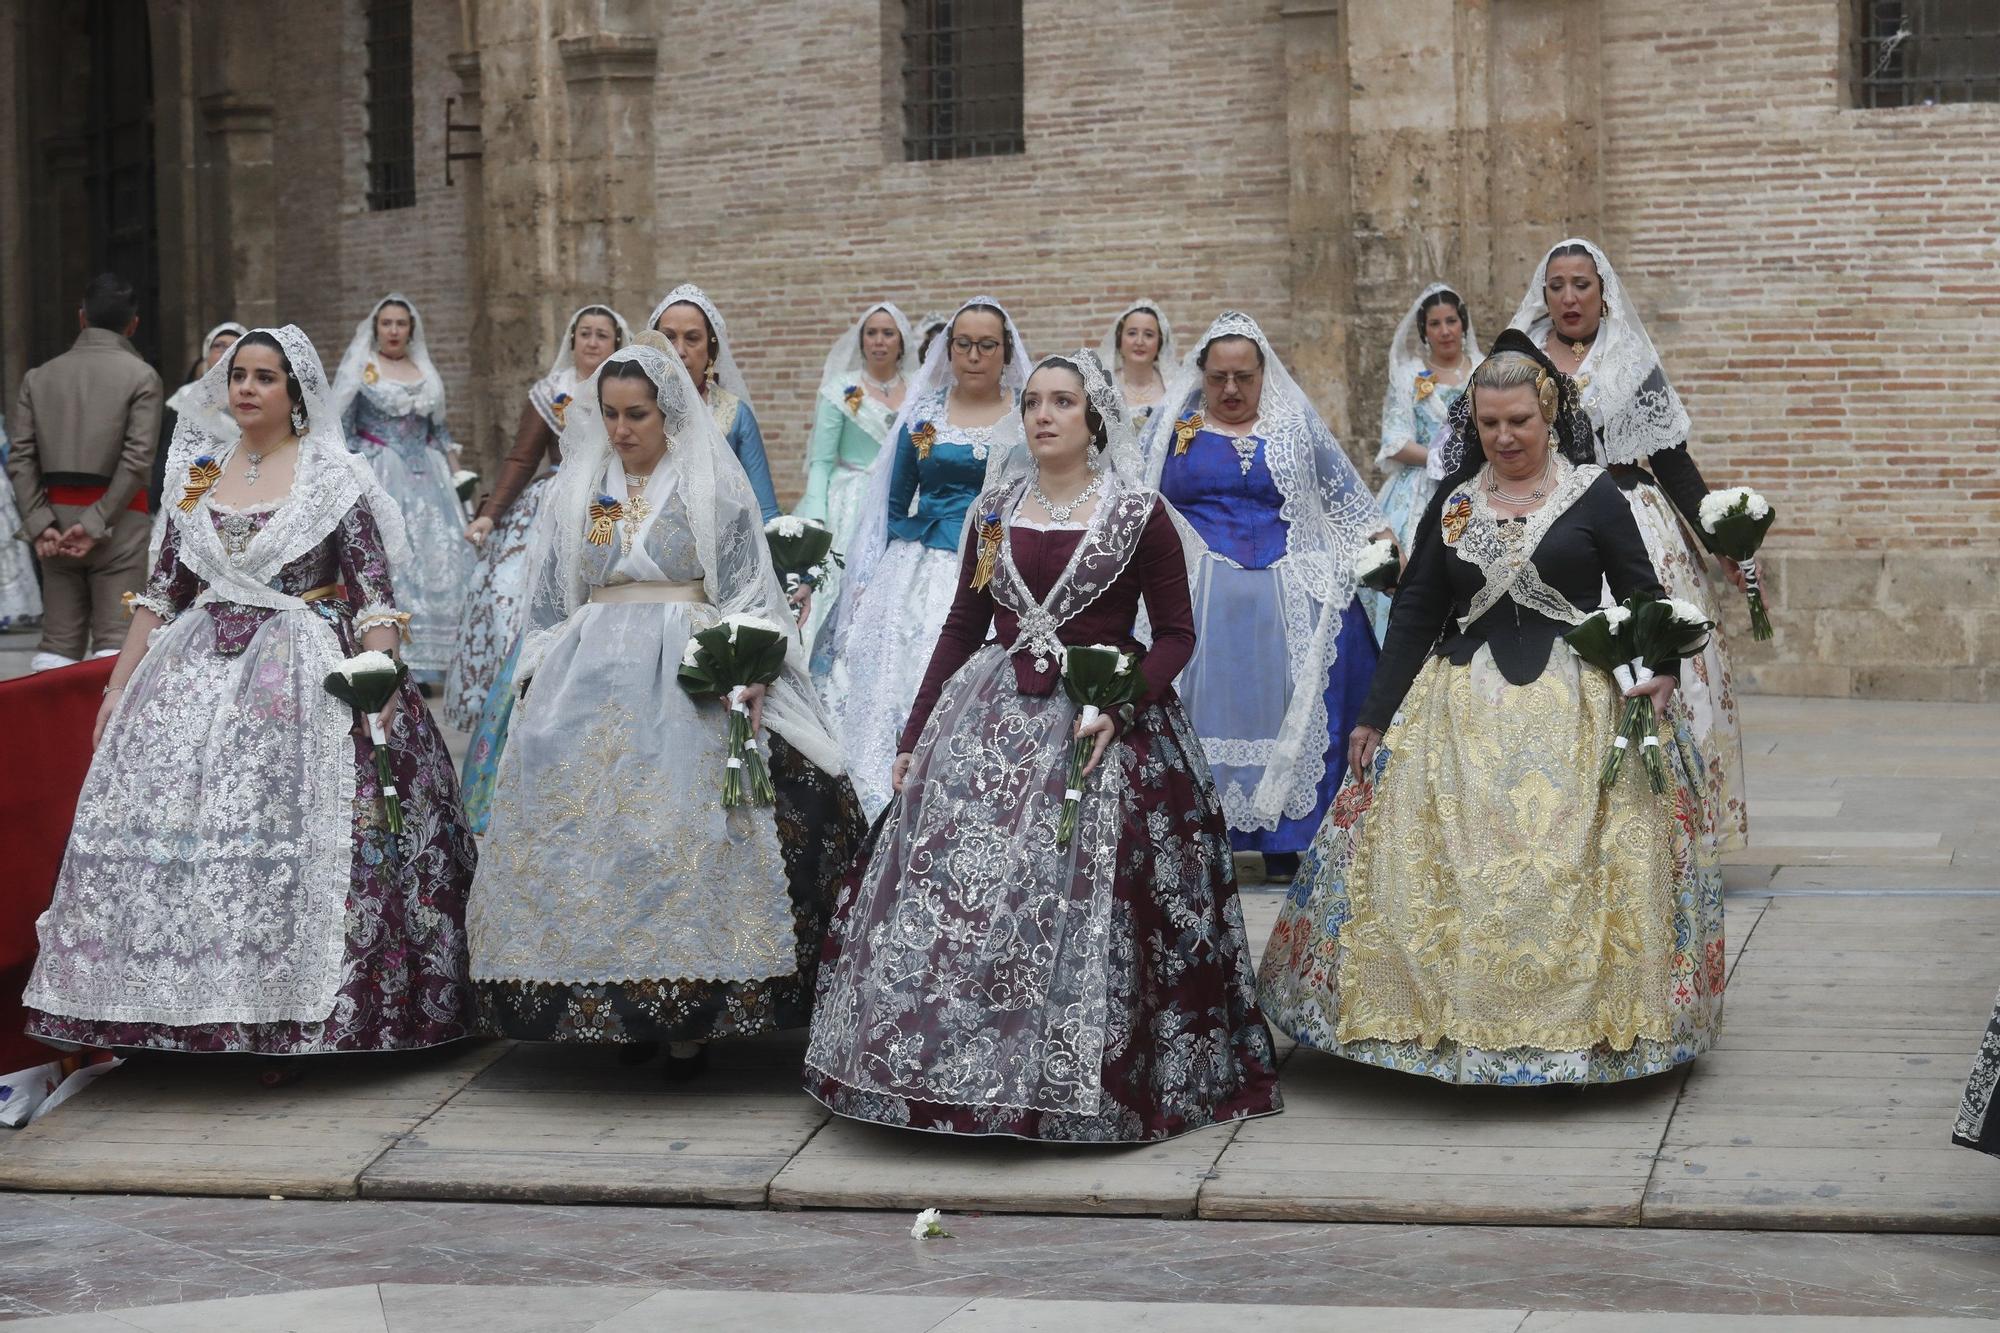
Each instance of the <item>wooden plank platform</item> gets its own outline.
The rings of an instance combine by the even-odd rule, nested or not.
[[[798,1089],[803,1034],[716,1044],[708,1071],[691,1083],[667,1085],[658,1062],[625,1068],[608,1049],[540,1044],[515,1046],[366,1170],[360,1190],[371,1197],[762,1206],[771,1181],[829,1116]]]

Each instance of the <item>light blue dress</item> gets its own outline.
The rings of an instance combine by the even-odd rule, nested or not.
[[[1451,408],[1465,391],[1462,385],[1439,385],[1427,371],[1416,376],[1398,403],[1399,409],[1386,413],[1379,462],[1386,475],[1377,497],[1401,550],[1411,551],[1416,527],[1437,487],[1423,465],[1404,464],[1390,456],[1407,442],[1427,445],[1444,423]],[[1360,595],[1378,645],[1386,634],[1391,597],[1365,589]]]

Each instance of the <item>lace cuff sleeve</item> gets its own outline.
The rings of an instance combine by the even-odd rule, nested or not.
[[[385,624],[396,624],[400,631],[407,623],[409,616],[397,610],[385,552],[378,527],[366,502],[355,503],[341,522],[339,564],[349,604],[358,608],[355,623],[357,633]]]

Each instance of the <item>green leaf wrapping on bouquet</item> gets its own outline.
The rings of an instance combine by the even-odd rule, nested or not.
[[[1585,663],[1609,673],[1629,660],[1631,653],[1627,650],[1621,634],[1604,611],[1600,610],[1564,634],[1564,639]]]
[[[1103,712],[1137,701],[1145,688],[1137,667],[1137,655],[1110,645],[1070,646],[1064,649],[1062,683],[1066,694],[1079,708],[1092,707]],[[1066,783],[1066,789],[1057,827],[1056,846],[1066,848],[1074,834],[1084,776],[1095,742],[1089,735],[1074,739]]]
[[[1633,617],[1629,623],[1630,655],[1654,671],[1670,662],[1696,655],[1707,644],[1713,625],[1693,604],[1677,599],[1649,599],[1635,596],[1625,602]]]
[[[801,576],[827,560],[832,549],[833,537],[831,530],[819,522],[794,515],[787,515],[769,520],[764,529],[776,571],[781,575]]]
[[[1709,536],[1711,549],[1720,556],[1739,561],[1754,558],[1776,518],[1776,509],[1755,492],[1743,487],[1728,491],[1713,493],[1704,499],[1699,508],[1701,524]]]
[[[322,684],[328,693],[364,714],[379,713],[408,676],[408,666],[384,653],[360,654],[345,661],[341,668],[329,673]],[[363,660],[373,656],[390,664],[386,667]]]
[[[461,502],[469,503],[473,498],[480,480],[480,473],[470,470],[459,470],[453,474],[453,482],[456,493]]]
[[[738,688],[774,682],[783,671],[789,640],[785,631],[760,618],[738,615],[690,636],[676,679],[684,690],[699,699],[728,695]],[[726,810],[751,800],[767,803],[775,799],[768,772],[745,713],[731,705],[727,712],[726,735],[727,751],[721,803]]]

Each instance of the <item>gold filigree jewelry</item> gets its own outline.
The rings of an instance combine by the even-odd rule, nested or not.
[[[851,414],[858,415],[865,401],[865,392],[861,386],[857,384],[848,386],[843,393],[843,402]]]
[[[615,525],[624,517],[624,506],[614,497],[608,494],[600,494],[589,508],[590,525],[586,534],[588,542],[597,546],[610,545]]]
[[[1174,433],[1175,442],[1174,451],[1175,455],[1184,455],[1195,435],[1204,428],[1205,423],[1202,412],[1195,410],[1180,418],[1175,424]]]
[[[653,511],[653,507],[641,496],[630,496],[625,504],[625,520],[621,537],[621,552],[629,553],[633,546],[636,536],[643,527],[647,518]]]
[[[380,377],[378,370],[374,362],[370,360],[364,366],[362,373],[363,382],[370,385],[376,384]]]
[[[204,455],[195,459],[189,470],[189,480],[185,487],[183,496],[177,503],[177,508],[184,513],[192,513],[201,498],[221,477],[222,469],[213,457]]]
[[[911,440],[919,459],[924,460],[928,458],[936,443],[938,434],[936,426],[927,420],[918,423],[911,433]]]
[[[1553,422],[1559,403],[1559,387],[1555,378],[1545,371],[1538,371],[1536,386],[1539,409],[1545,422]]]
[[[1438,384],[1433,371],[1427,369],[1416,373],[1414,387],[1415,399],[1420,402],[1428,398],[1436,391]]]
[[[1590,345],[1580,339],[1569,342],[1569,348],[1574,356],[1580,361],[1587,355]]]

